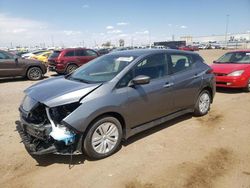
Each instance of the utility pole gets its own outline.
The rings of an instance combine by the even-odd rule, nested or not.
[[[51,39],[52,47],[54,47],[54,40],[53,35],[51,35]]]
[[[226,17],[226,26],[225,39],[226,49],[228,46],[228,38],[227,40],[228,36],[228,30],[229,20],[229,16],[231,15],[227,14]]]

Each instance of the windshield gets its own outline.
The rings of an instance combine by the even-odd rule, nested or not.
[[[111,55],[106,55],[98,58],[78,69],[72,74],[68,77],[68,79],[81,81],[83,82],[92,83],[105,82],[111,80],[129,64],[137,57],[133,56],[129,56],[113,55],[109,54]]]
[[[243,63],[241,64],[246,63],[250,63],[250,52],[230,52],[232,53],[227,53],[221,57],[215,62],[220,63],[240,63],[238,64]]]

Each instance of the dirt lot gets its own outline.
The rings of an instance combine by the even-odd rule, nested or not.
[[[18,107],[23,97],[23,90],[35,82],[22,79],[9,79],[0,82],[0,149],[1,153],[0,168],[0,187],[80,187],[84,188],[91,187],[113,187],[140,188],[145,187],[149,188],[162,187],[200,187],[209,188],[213,187],[224,188],[250,188],[250,94],[234,90],[218,90],[210,112],[206,117],[196,118],[188,115],[181,117],[138,135],[125,142],[119,152],[110,157],[103,160],[95,161],[84,160],[84,156],[78,156],[73,158],[73,167],[69,170],[69,157],[51,155],[42,157],[38,162],[26,152],[17,132],[15,130],[15,121],[18,120]],[[208,50],[199,52],[208,63],[222,55],[226,51],[218,50]]]

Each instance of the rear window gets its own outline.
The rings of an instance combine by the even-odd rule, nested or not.
[[[55,51],[48,57],[51,58],[57,58],[59,55],[61,51]]]

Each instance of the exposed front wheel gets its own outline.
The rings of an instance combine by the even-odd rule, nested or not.
[[[204,90],[200,93],[200,94],[198,98],[195,106],[194,113],[197,116],[202,116],[206,114],[207,114],[210,109],[211,100],[211,96],[209,92],[210,91]]]
[[[42,77],[43,76],[42,71],[39,67],[32,67],[28,69],[27,74],[27,78],[31,80],[40,80]]]
[[[101,159],[109,156],[113,154],[118,148],[121,142],[122,134],[122,130],[121,123],[115,118],[110,116],[106,116],[100,118],[91,125],[90,124],[91,128],[88,131],[84,141],[84,150],[85,152],[90,158],[95,159]]]

